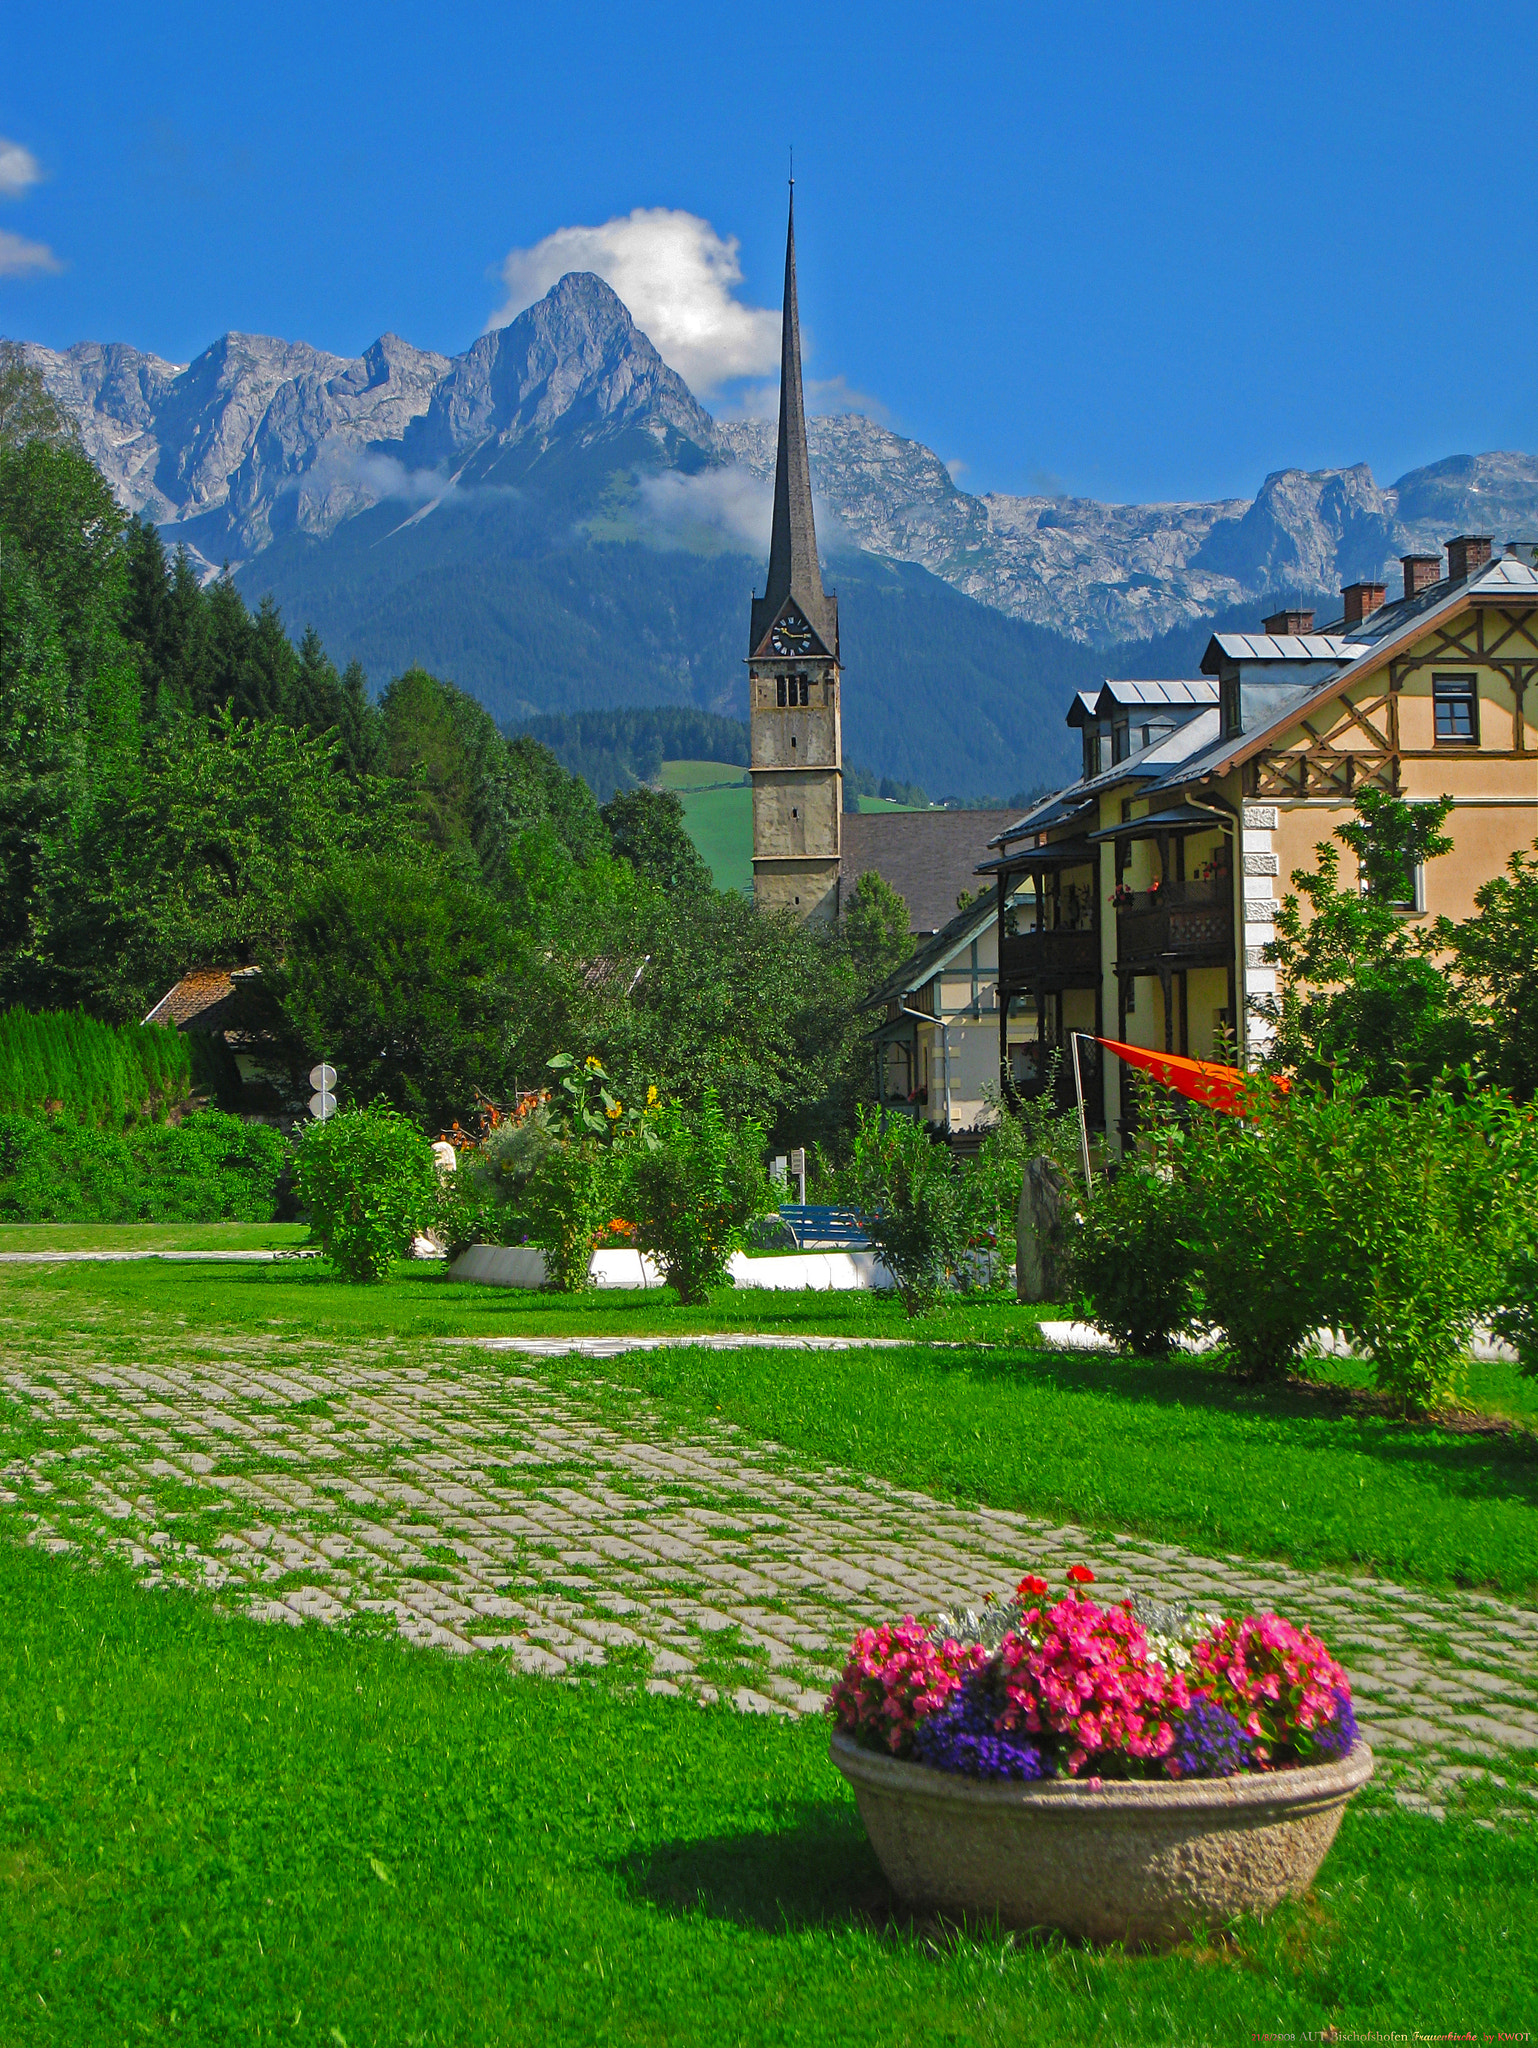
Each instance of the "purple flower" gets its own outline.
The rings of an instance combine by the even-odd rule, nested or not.
[[[1017,1732],[996,1730],[995,1721],[999,1709],[980,1673],[968,1679],[937,1713],[920,1719],[914,1729],[912,1751],[915,1760],[931,1768],[980,1779],[1030,1781],[1053,1775],[1052,1765],[1037,1745],[1023,1740]]]
[[[1167,1775],[1177,1779],[1228,1777],[1253,1766],[1252,1740],[1239,1720],[1209,1696],[1197,1694],[1176,1724],[1174,1744],[1163,1760]]]
[[[1313,1746],[1319,1757],[1325,1760],[1334,1760],[1347,1755],[1358,1741],[1358,1730],[1350,1693],[1346,1687],[1335,1687],[1336,1712],[1331,1721],[1313,1732]]]

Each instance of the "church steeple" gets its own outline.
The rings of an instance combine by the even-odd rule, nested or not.
[[[830,923],[838,916],[842,838],[842,752],[837,600],[822,588],[816,545],[801,374],[792,189],[782,322],[782,372],[772,540],[766,595],[753,598],[748,662],[754,897],[761,909],[790,911],[805,920]]]
[[[781,381],[772,537],[766,592],[752,607],[750,655],[763,651],[765,639],[792,599],[828,654],[838,656],[836,599],[822,588],[816,541],[803,393],[795,259],[794,196],[792,183],[788,224],[782,318]]]

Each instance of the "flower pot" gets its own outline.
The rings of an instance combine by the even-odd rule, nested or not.
[[[1049,1927],[1086,1940],[1160,1948],[1243,1913],[1261,1912],[1306,1892],[1335,1836],[1348,1798],[1373,1774],[1372,1752],[1363,1742],[1337,1762],[1219,1779],[1029,1783],[976,1781],[864,1750],[840,1731],[832,1737],[831,1759],[849,1781],[872,1845],[894,1890],[909,1906],[1021,1928]]]

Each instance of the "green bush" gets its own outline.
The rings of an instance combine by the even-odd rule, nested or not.
[[[201,1111],[177,1124],[145,1125],[119,1131],[19,1116],[0,1116],[0,1220],[33,1222],[266,1221],[274,1218],[290,1149],[277,1131],[215,1110]]]
[[[601,1231],[620,1213],[628,1191],[628,1169],[632,1152],[655,1142],[646,1125],[657,1091],[649,1088],[646,1109],[622,1103],[600,1061],[591,1055],[580,1065],[568,1054],[559,1054],[546,1063],[552,1079],[542,1143],[528,1142],[533,1164],[522,1182],[518,1197],[528,1214],[528,1236],[545,1254],[549,1282],[560,1292],[577,1292],[588,1285],[591,1257]]]
[[[957,1279],[967,1254],[970,1233],[962,1180],[948,1147],[933,1140],[917,1120],[901,1115],[882,1119],[878,1111],[861,1107],[848,1181],[853,1201],[861,1213],[867,1233],[897,1285],[909,1316],[916,1315]]]
[[[1090,1319],[1123,1350],[1151,1359],[1169,1355],[1177,1336],[1190,1328],[1197,1311],[1194,1262],[1184,1239],[1185,1193],[1165,1156],[1170,1147],[1161,1145],[1158,1165],[1141,1159],[1128,1160],[1114,1176],[1097,1179],[1071,1252],[1071,1275]]]
[[[1439,1085],[1422,1098],[1355,1101],[1322,1162],[1343,1298],[1337,1324],[1372,1356],[1377,1385],[1407,1410],[1422,1411],[1460,1397],[1467,1344],[1474,1325],[1497,1312],[1517,1245],[1530,1230],[1538,1181],[1538,1146],[1531,1113],[1494,1091],[1460,1101]],[[1305,1096],[1297,1113],[1318,1118],[1320,1105]]]
[[[434,1221],[440,1202],[440,1185],[429,1142],[409,1119],[382,1102],[308,1125],[298,1148],[295,1183],[309,1213],[313,1234],[335,1267],[350,1281],[371,1282],[386,1278],[393,1262],[404,1255],[413,1237]]]
[[[528,1237],[545,1255],[548,1282],[563,1293],[579,1292],[588,1285],[592,1254],[601,1231],[614,1213],[623,1176],[614,1149],[593,1136],[572,1136],[554,1144],[541,1159],[525,1185],[523,1200],[528,1214]]]
[[[135,1025],[112,1026],[79,1012],[32,1012],[14,1007],[0,1015],[0,1113],[45,1117],[62,1115],[81,1122],[115,1127],[142,1117],[158,1117],[185,1100],[193,1085],[188,1041],[171,1028]]]
[[[638,1246],[653,1255],[684,1304],[703,1305],[712,1287],[722,1284],[729,1255],[741,1246],[746,1226],[774,1205],[763,1161],[765,1131],[750,1117],[727,1127],[714,1089],[706,1087],[699,1113],[690,1115],[670,1105],[655,1118],[656,1149],[637,1153],[630,1173]]]
[[[1195,1270],[1207,1314],[1223,1331],[1235,1370],[1259,1379],[1283,1372],[1313,1330],[1340,1325],[1348,1312],[1338,1239],[1325,1188],[1333,1148],[1350,1113],[1350,1103],[1319,1098],[1293,1104],[1262,1089],[1254,1092],[1251,1116],[1240,1118],[1200,1109],[1169,1153],[1177,1176],[1180,1237]]]
[[[1502,1289],[1502,1304],[1494,1319],[1495,1332],[1513,1345],[1518,1353],[1518,1369],[1526,1375],[1538,1376],[1538,1243],[1529,1238],[1516,1246],[1508,1263]]]

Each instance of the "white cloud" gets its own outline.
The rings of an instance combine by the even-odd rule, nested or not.
[[[42,171],[35,157],[24,146],[0,135],[0,197],[12,198],[21,196],[28,188],[42,179]]]
[[[679,209],[639,208],[600,226],[560,228],[529,249],[511,251],[501,268],[507,301],[488,323],[488,329],[507,324],[571,271],[593,271],[611,286],[664,359],[698,395],[708,395],[730,380],[765,375],[778,367],[780,313],[742,304],[734,295],[743,280],[737,238],[720,236],[708,221]]]
[[[0,277],[61,272],[64,266],[46,245],[30,241],[4,230],[0,230]]]
[[[690,528],[707,527],[746,545],[751,553],[766,554],[771,538],[773,486],[740,466],[734,465],[687,475],[677,471],[667,471],[641,479],[641,498],[653,525],[671,535],[685,536]]]

